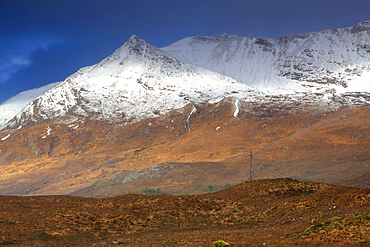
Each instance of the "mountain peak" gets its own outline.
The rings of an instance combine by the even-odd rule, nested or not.
[[[351,33],[357,33],[365,31],[370,31],[370,21],[364,21],[362,22],[361,22],[354,26],[350,29]]]
[[[132,49],[136,51],[139,51],[145,47],[148,47],[152,45],[150,45],[144,40],[135,35],[133,35],[124,43],[123,47],[127,47],[130,51]]]
[[[60,117],[71,119],[78,117],[93,117],[126,123],[136,121],[166,113],[171,110],[178,109],[191,102],[206,101],[217,98],[221,98],[232,95],[239,97],[245,97],[251,94],[259,94],[246,85],[236,83],[233,79],[209,70],[181,62],[172,55],[150,44],[133,34],[123,45],[107,58],[94,65],[83,68],[66,79],[60,87],[54,88],[31,103],[8,124],[8,128],[16,128],[21,125],[25,126]]]
[[[116,60],[117,57],[125,57],[127,54],[128,51],[130,55],[135,54],[142,56],[143,54],[143,50],[147,49],[148,48],[152,46],[149,44],[144,40],[135,35],[133,35],[128,39],[127,39],[125,43],[114,52],[111,56],[115,57]],[[103,62],[105,60],[104,58]]]
[[[228,33],[223,33],[216,35],[212,36],[213,39],[219,40],[223,40],[231,37],[235,37],[236,35]]]
[[[122,65],[124,64],[133,57],[140,58],[140,59],[144,58],[148,59],[154,56],[165,57],[170,57],[173,59],[171,55],[148,43],[144,40],[133,34],[122,46],[115,50],[113,54],[100,62],[99,65],[105,67],[109,64],[109,66],[117,66],[117,64]]]
[[[135,45],[145,43],[147,42],[135,35],[132,35],[125,43],[125,44],[130,45]]]
[[[150,54],[157,56],[167,56],[172,57],[172,56],[168,54],[164,54],[165,52],[152,45],[148,43],[144,40],[135,35],[133,35],[124,43],[125,44],[121,47],[127,49],[129,55],[136,55],[140,57],[146,57],[151,56]],[[121,50],[121,49],[122,48],[118,49]]]
[[[193,39],[194,41],[203,42],[221,42],[226,40],[232,37],[236,37],[236,35],[227,33],[220,33],[222,34],[218,34],[211,37],[203,36],[194,36]]]
[[[370,26],[370,21],[362,21],[364,22],[360,22],[358,25],[366,26]]]

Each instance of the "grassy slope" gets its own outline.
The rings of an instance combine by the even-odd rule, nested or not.
[[[274,114],[267,115],[257,110],[251,113],[249,108],[241,108],[238,117],[234,118],[234,103],[227,99],[215,105],[204,105],[187,121],[192,105],[163,116],[128,125],[118,125],[100,121],[87,120],[72,124],[63,124],[60,120],[18,130],[1,131],[1,136],[12,135],[4,141],[0,141],[0,193],[13,195],[68,194],[78,191],[79,195],[111,196],[131,192],[136,192],[148,186],[173,194],[203,193],[194,186],[200,182],[206,185],[219,185],[239,183],[249,177],[249,154],[253,149],[253,178],[295,177],[300,180],[306,180],[340,184],[368,173],[370,164],[370,106],[354,109],[346,108],[334,113],[310,112],[304,111],[291,114],[283,109],[270,109]],[[173,170],[173,175],[154,177],[146,183],[134,179],[129,184],[123,183],[124,177],[132,172],[169,162],[191,165],[192,170]],[[50,135],[46,135],[48,126],[51,130]]]
[[[103,199],[61,196],[25,197],[0,197],[0,220],[1,244],[15,244],[19,246],[41,246],[60,245],[83,246],[100,246],[105,243],[110,246],[120,243],[125,245],[142,246],[211,246],[216,240],[223,240],[234,246],[260,246],[264,243],[271,245],[311,245],[329,246],[368,245],[370,241],[369,235],[370,215],[370,190],[351,188],[319,183],[300,182],[290,179],[269,179],[242,183],[228,189],[211,194],[183,196],[171,196],[167,195],[149,196],[135,194]]]

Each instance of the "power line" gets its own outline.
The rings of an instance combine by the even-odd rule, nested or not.
[[[250,151],[250,181],[252,181],[252,161],[253,155],[252,151]]]

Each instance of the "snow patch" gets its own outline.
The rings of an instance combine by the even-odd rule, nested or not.
[[[10,134],[9,134],[0,140],[4,141],[9,137],[12,135]]]
[[[77,129],[79,126],[79,124],[71,124],[67,126],[70,128]]]
[[[237,117],[239,112],[239,101],[237,98],[235,101],[235,108],[234,117]]]
[[[187,118],[187,122],[189,122],[191,115],[196,112],[196,108],[194,106],[192,110],[190,113]]]
[[[49,134],[50,136],[51,130],[51,128],[49,127],[47,127],[47,131],[46,135],[41,138],[45,139]]]

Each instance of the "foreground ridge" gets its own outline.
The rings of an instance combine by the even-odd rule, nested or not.
[[[233,246],[258,245],[292,245],[316,244],[323,246],[341,246],[361,244],[370,241],[367,233],[370,220],[370,190],[350,188],[319,183],[300,182],[292,179],[268,179],[241,183],[226,190],[215,193],[195,196],[171,196],[167,195],[149,196],[135,194],[103,199],[60,196],[26,197],[0,197],[0,206],[5,209],[0,212],[2,223],[0,227],[2,233],[1,244],[34,245],[40,246],[64,244],[77,244],[81,246],[96,246],[104,244],[149,245],[165,245],[180,244],[184,246],[204,245],[210,246],[219,239],[229,243]]]

